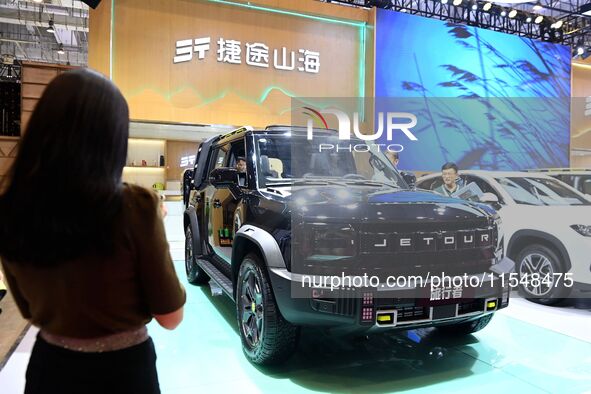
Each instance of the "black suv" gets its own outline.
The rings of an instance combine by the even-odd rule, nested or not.
[[[186,271],[189,283],[204,284],[211,280],[236,303],[236,315],[245,355],[256,364],[269,364],[283,361],[295,350],[301,325],[322,327],[339,334],[369,334],[388,330],[436,326],[444,333],[464,335],[480,330],[490,321],[493,312],[508,305],[509,288],[502,286],[499,276],[513,271],[514,262],[504,257],[498,215],[486,205],[413,190],[382,152],[372,150],[377,146],[358,144],[340,147],[335,131],[314,129],[314,141],[307,138],[303,128],[271,126],[262,131],[245,128],[208,139],[199,146],[193,170],[183,176]],[[435,285],[434,276],[445,274],[480,279],[480,286],[471,287],[446,283]],[[374,282],[357,285],[351,279],[362,279],[365,275],[373,278]],[[408,283],[396,282],[391,278],[409,278]],[[326,278],[344,280],[336,286]],[[246,168],[237,165],[239,160],[246,160]]]

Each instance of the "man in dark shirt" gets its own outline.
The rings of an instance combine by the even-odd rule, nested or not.
[[[442,174],[443,184],[439,187],[433,190],[442,195],[451,197],[451,196],[460,189],[457,184],[458,176],[458,168],[456,164],[451,162],[446,162],[442,167]]]

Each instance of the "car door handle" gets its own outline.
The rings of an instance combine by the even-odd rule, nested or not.
[[[213,203],[213,207],[216,208],[220,208],[222,204],[221,203],[219,199],[214,199]]]

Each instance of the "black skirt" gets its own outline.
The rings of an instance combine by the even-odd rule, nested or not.
[[[124,349],[115,351],[98,353],[88,353],[69,350],[50,344],[38,335],[31,355],[26,374],[26,383],[25,394],[51,394],[55,393],[64,394],[98,393],[105,394],[117,393],[142,394],[155,394],[160,392],[156,367],[156,355],[153,342],[151,338],[140,344]]]

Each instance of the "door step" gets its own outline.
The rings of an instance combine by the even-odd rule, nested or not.
[[[233,286],[231,280],[221,272],[212,264],[206,260],[198,259],[197,263],[208,275],[211,279],[210,284],[212,295],[216,296],[220,290],[227,294],[230,298],[234,299],[233,294]]]
[[[223,294],[223,290],[221,286],[217,284],[218,283],[213,280],[211,280],[209,281],[209,285],[211,292],[212,296],[220,296]]]

